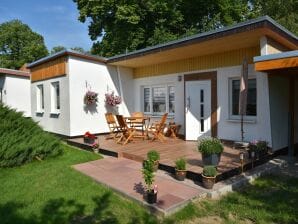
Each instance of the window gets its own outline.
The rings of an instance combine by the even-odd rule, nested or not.
[[[59,82],[55,82],[51,83],[51,112],[54,113],[58,113],[60,110],[60,89]]]
[[[158,115],[160,115],[167,112],[170,114],[174,114],[175,110],[175,86],[165,85],[163,86],[149,86],[143,87],[143,109],[144,113]]]
[[[37,112],[43,112],[44,110],[44,90],[43,85],[37,85],[36,93],[37,99],[36,103],[37,102],[36,106],[37,104],[37,109],[36,107]]]
[[[249,79],[248,82],[247,104],[246,116],[256,116],[257,114],[257,93],[256,84],[256,80],[255,78],[253,79]],[[232,116],[236,116],[239,115],[239,99],[240,83],[240,79],[231,79],[231,114]]]

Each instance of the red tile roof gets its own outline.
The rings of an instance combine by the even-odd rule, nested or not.
[[[0,74],[7,74],[17,76],[26,77],[30,78],[30,73],[26,71],[14,70],[12,69],[0,68]]]

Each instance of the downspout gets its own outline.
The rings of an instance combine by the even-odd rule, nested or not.
[[[118,64],[117,66],[117,76],[119,84],[120,97],[122,98],[122,102],[124,100],[123,96],[123,92],[121,80],[120,71]],[[122,107],[122,112],[124,112],[123,108]]]

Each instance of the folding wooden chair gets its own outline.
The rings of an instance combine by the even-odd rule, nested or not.
[[[156,139],[159,139],[162,143],[165,139],[165,137],[163,132],[165,127],[168,114],[169,113],[165,113],[162,117],[160,121],[153,124],[149,127],[148,131],[153,134],[152,142],[153,141]]]
[[[120,128],[121,135],[117,143],[119,143],[123,140],[125,140],[122,144],[124,145],[128,143],[132,138],[134,135],[136,131],[136,129],[132,127],[129,128],[123,116],[121,115],[116,115],[117,120]]]
[[[106,139],[110,139],[111,138],[115,139],[120,136],[120,132],[119,134],[120,129],[116,122],[114,115],[111,113],[105,113],[106,123],[107,121],[108,126],[110,131],[109,136],[106,137]]]
[[[130,123],[131,127],[138,129],[140,129],[142,131],[142,135],[144,135],[144,128],[145,122],[144,124],[144,119],[141,119],[142,118],[144,117],[144,113],[142,112],[134,112],[130,115],[133,117],[140,117],[140,119],[137,119],[133,120],[132,119]]]

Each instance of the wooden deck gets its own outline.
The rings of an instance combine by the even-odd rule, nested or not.
[[[98,139],[101,151],[106,153],[112,155],[126,158],[141,162],[146,158],[147,152],[153,149],[160,153],[160,162],[161,166],[167,167],[174,168],[176,159],[183,157],[187,160],[187,171],[198,174],[202,172],[203,167],[202,163],[201,154],[197,150],[197,142],[190,141],[186,141],[179,139],[168,138],[165,142],[145,140],[139,139],[135,139],[131,142],[125,145],[118,144],[112,139],[106,140],[106,136],[100,135]],[[240,167],[240,163],[239,156],[240,151],[232,148],[231,145],[225,144],[220,163],[217,170],[221,173],[227,172]],[[80,147],[87,148],[91,146],[84,143],[82,138],[75,138],[67,140],[69,143]]]

